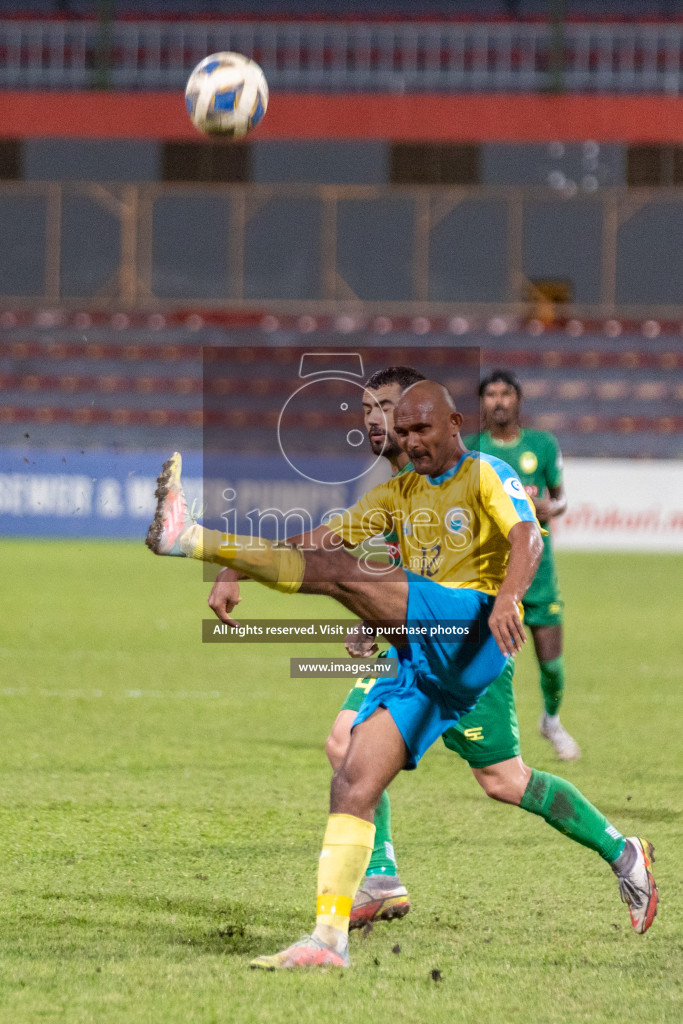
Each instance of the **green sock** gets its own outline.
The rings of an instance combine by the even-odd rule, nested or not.
[[[520,804],[523,809],[544,818],[549,825],[580,844],[597,852],[602,858],[611,863],[622,853],[626,840],[618,831],[574,786],[563,779],[548,773],[532,770],[532,774]]]
[[[371,875],[381,874],[394,875],[398,873],[391,832],[391,812],[390,799],[385,789],[377,805],[374,820],[376,830],[373,850],[366,874]]]
[[[558,713],[562,701],[564,688],[564,659],[562,655],[550,661],[539,662],[540,672],[540,683],[543,695],[545,710],[548,715],[554,715]]]

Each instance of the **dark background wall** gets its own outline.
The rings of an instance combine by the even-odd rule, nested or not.
[[[0,296],[39,297],[48,290],[47,237],[59,219],[59,298],[116,297],[118,293],[128,184],[137,184],[136,243],[140,260],[146,226],[151,225],[150,298],[180,301],[283,300],[357,297],[367,301],[466,303],[523,301],[528,281],[555,280],[565,284],[570,302],[595,306],[606,300],[604,258],[615,187],[620,189],[612,299],[622,305],[681,305],[680,242],[683,232],[683,192],[673,187],[645,200],[640,192],[629,201],[629,186],[677,186],[683,181],[681,147],[583,143],[450,145],[325,140],[257,141],[239,145],[133,140],[35,139],[1,142],[0,231],[6,242],[0,254]],[[324,276],[326,200],[321,185],[372,187],[362,194],[334,192],[336,293],[332,296]],[[273,192],[252,191],[243,211],[233,185],[275,186]],[[48,212],[49,182],[62,183],[58,214]],[[429,205],[429,229],[418,238],[421,194]],[[419,289],[415,260],[424,259],[428,282]],[[162,193],[144,188],[163,182],[174,185]],[[243,250],[238,263],[234,243],[238,232]],[[516,218],[518,238],[510,241]]]
[[[420,0],[419,6],[412,0],[308,0],[258,0],[258,4],[251,4],[250,14],[291,16],[323,13],[362,16],[391,14],[402,17],[428,15],[453,16],[457,15],[522,16],[537,16],[548,12],[548,0],[464,0]],[[563,0],[566,16],[618,16],[627,17],[660,16],[680,16],[683,12],[682,0]],[[191,5],[184,0],[112,0],[111,6],[118,14],[180,14],[186,17],[201,13],[226,17],[244,16],[244,4],[232,0],[201,0]],[[0,0],[0,14],[19,12],[25,14],[30,6],[35,13],[67,13],[93,16],[106,5],[96,0],[32,0],[31,4],[17,0]]]

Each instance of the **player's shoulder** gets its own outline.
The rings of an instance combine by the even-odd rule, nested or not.
[[[483,501],[484,507],[490,507],[498,502],[503,492],[512,500],[518,513],[523,518],[528,518],[526,505],[531,508],[528,497],[515,470],[506,462],[496,456],[479,452],[475,457],[477,463],[478,473],[479,494]]]
[[[381,494],[387,499],[393,501],[400,499],[406,499],[413,494],[421,485],[422,478],[411,468],[407,471],[403,471],[389,478],[384,484],[380,485],[381,489]]]
[[[419,483],[420,476],[413,468],[411,464],[409,467],[405,467],[395,475],[389,478],[387,483],[393,490],[404,491],[412,489]]]
[[[509,464],[499,457],[479,451],[476,455],[482,475],[495,476],[502,481],[517,477],[517,473]]]
[[[554,434],[548,431],[539,430],[525,427],[523,433],[522,441],[525,446],[542,448],[547,446],[558,447],[558,442]]]

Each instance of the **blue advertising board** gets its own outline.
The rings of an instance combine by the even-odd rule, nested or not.
[[[0,449],[0,536],[143,538],[154,513],[156,478],[168,453],[22,449]],[[361,475],[353,459],[312,456],[306,460],[305,473],[279,455],[238,455],[209,460],[196,452],[184,455],[183,478],[188,501],[199,514],[209,508],[208,525],[246,534],[258,526],[261,536],[280,539],[319,524],[326,513],[347,506],[386,475],[386,465],[368,468],[363,462]]]

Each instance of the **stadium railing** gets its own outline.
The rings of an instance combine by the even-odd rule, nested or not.
[[[459,91],[533,91],[548,90],[679,94],[683,78],[683,23],[565,23],[560,32],[549,23],[328,21],[113,21],[105,31],[94,21],[4,20],[0,22],[0,86],[17,89],[85,89],[93,86],[135,90],[182,89],[190,70],[208,53],[229,49],[248,54],[262,65],[272,89],[300,91],[369,91],[392,92]]]
[[[370,315],[528,315],[538,280],[557,278],[566,282],[569,294],[561,315],[604,319],[613,316],[683,320],[683,297],[671,266],[678,265],[683,224],[683,196],[680,189],[572,189],[460,186],[208,185],[178,183],[129,185],[112,183],[0,182],[0,229],[7,243],[0,253],[0,299],[6,307],[65,303],[96,308],[163,310],[192,305],[332,314],[347,308]]]

